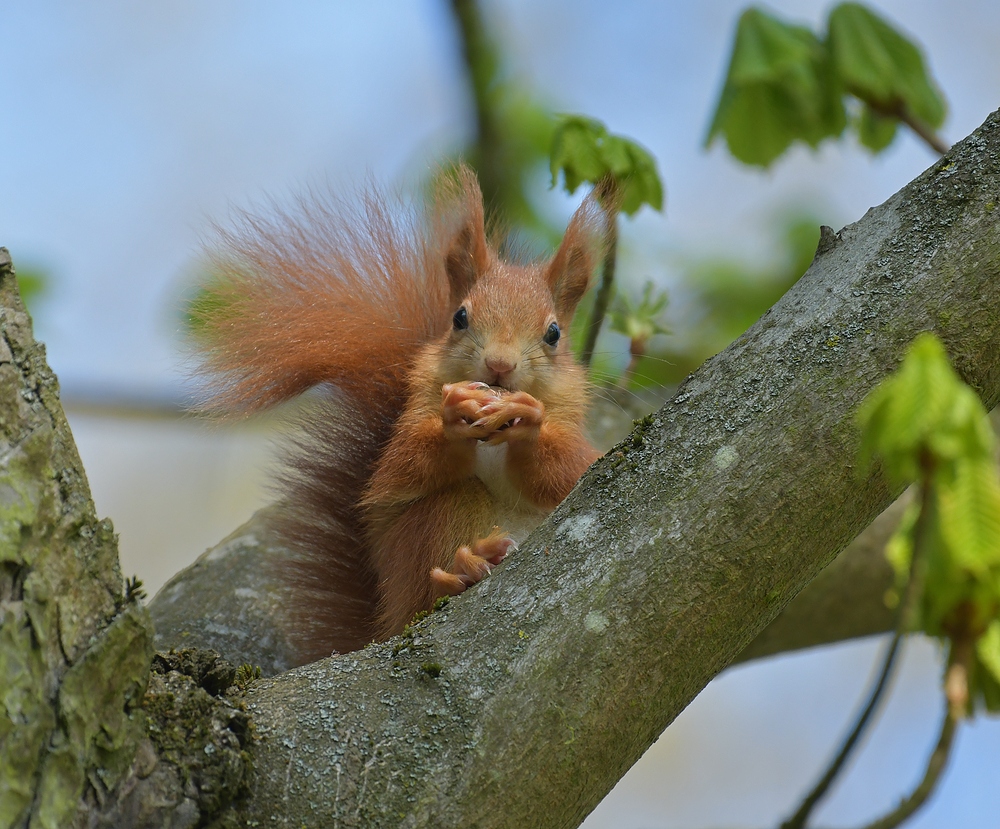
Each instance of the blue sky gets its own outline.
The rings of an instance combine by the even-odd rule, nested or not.
[[[94,0],[80,3],[12,0],[0,12],[5,47],[0,92],[6,127],[0,133],[0,243],[9,246],[16,263],[46,267],[54,276],[51,297],[37,307],[39,334],[49,345],[51,360],[68,391],[106,388],[173,395],[183,380],[173,310],[208,223],[261,196],[289,194],[315,183],[355,184],[368,173],[392,185],[415,178],[444,151],[456,146],[469,131],[468,95],[460,77],[454,30],[441,2],[292,3],[232,2],[125,3]],[[762,230],[779,204],[821,204],[825,221],[839,226],[881,202],[934,159],[909,136],[876,161],[850,143],[798,151],[767,173],[739,168],[718,146],[707,154],[701,147],[740,3],[730,0],[692,3],[487,2],[488,17],[510,54],[512,69],[557,110],[591,114],[650,148],[658,158],[669,193],[666,215],[644,212],[624,232],[635,271],[670,283],[676,255],[712,250],[759,256],[770,242]],[[944,131],[951,141],[966,135],[997,105],[1000,65],[995,47],[1000,11],[987,0],[954,4],[894,1],[880,6],[924,42],[953,111]],[[812,1],[782,4],[785,15],[816,25],[825,6]],[[571,204],[549,193],[552,212],[568,214]]]

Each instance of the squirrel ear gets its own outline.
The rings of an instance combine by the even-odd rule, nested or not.
[[[548,267],[547,279],[553,298],[557,316],[565,326],[572,318],[578,303],[589,287],[592,275],[604,253],[607,243],[610,217],[592,194],[582,203],[569,222],[563,241]]]
[[[455,221],[445,255],[445,267],[451,290],[452,305],[457,305],[468,295],[477,279],[489,267],[489,251],[485,233],[482,195],[475,175],[467,166],[461,165],[456,172],[456,190],[448,195],[454,198]]]

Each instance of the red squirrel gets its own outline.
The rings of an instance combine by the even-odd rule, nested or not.
[[[399,633],[418,610],[429,609],[438,596],[458,593],[485,577],[567,494],[598,454],[584,434],[589,382],[571,355],[566,334],[603,251],[607,216],[592,196],[577,210],[555,255],[548,263],[523,265],[504,261],[487,241],[481,192],[473,172],[462,166],[449,184],[441,187],[419,220],[370,189],[358,211],[312,198],[263,220],[245,215],[235,230],[223,231],[213,259],[213,302],[199,318],[210,407],[250,413],[322,385],[289,446],[280,483],[283,500],[274,530],[293,555],[282,576],[293,588],[287,628],[302,663]]]

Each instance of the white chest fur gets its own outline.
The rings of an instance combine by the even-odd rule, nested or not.
[[[512,483],[507,473],[506,466],[507,444],[501,444],[494,446],[480,445],[477,449],[476,476],[480,479],[495,499],[497,509],[496,524],[517,543],[521,543],[527,536],[544,518],[546,513],[528,501]]]

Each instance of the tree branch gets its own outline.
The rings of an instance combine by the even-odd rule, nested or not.
[[[249,663],[262,668],[265,677],[281,673],[302,661],[281,626],[282,607],[294,599],[280,575],[290,553],[270,535],[269,523],[277,505],[261,509],[245,524],[168,581],[149,605],[156,633],[156,650],[191,647],[215,650],[234,664]],[[893,614],[884,601],[885,592],[893,585],[894,575],[883,550],[910,499],[905,492],[828,565],[741,653],[735,661],[744,662],[777,654],[886,632],[893,628]],[[610,406],[599,417],[602,429],[609,418],[623,419],[630,426],[634,417]],[[628,429],[614,426],[619,435]]]
[[[511,200],[509,172],[505,163],[501,124],[497,120],[496,104],[499,64],[497,52],[488,35],[477,0],[450,0],[451,9],[457,25],[462,57],[470,84],[476,128],[473,157],[487,211],[491,214]]]

